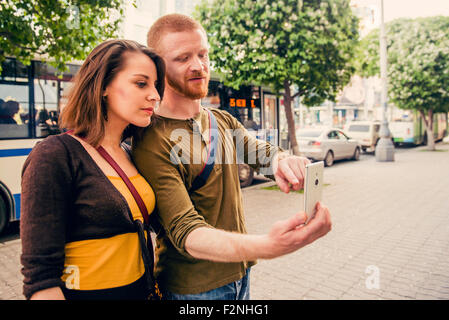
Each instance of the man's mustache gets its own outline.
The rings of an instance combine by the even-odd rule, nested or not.
[[[194,71],[196,72],[192,72],[188,78],[188,79],[195,78],[207,78],[208,74],[208,73],[200,71]]]

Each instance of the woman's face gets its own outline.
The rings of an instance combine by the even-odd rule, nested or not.
[[[124,66],[107,87],[104,93],[106,97],[107,105],[108,122],[121,123],[126,125],[131,124],[141,127],[148,126],[157,103],[161,99],[155,86],[157,81],[157,73],[155,63],[146,55],[142,53],[126,52],[123,57]]]

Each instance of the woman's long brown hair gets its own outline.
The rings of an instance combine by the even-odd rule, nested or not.
[[[139,52],[145,54],[155,63],[157,71],[157,79],[156,88],[162,100],[165,81],[165,65],[162,58],[149,48],[131,40],[108,40],[97,46],[88,56],[75,77],[73,86],[68,96],[68,101],[60,116],[59,123],[61,128],[74,131],[74,134],[83,138],[92,146],[97,147],[104,137],[105,131],[105,121],[107,121],[107,105],[103,98],[103,94],[106,88],[124,66],[124,52]],[[133,125],[129,125],[124,134],[123,139],[135,134],[139,129]]]

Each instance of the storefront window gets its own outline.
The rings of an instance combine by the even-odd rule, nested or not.
[[[251,98],[248,102],[248,106],[245,113],[245,116],[243,124],[247,130],[253,130],[257,131],[257,130],[261,129],[261,121],[260,102],[260,98],[259,91],[258,87],[253,87],[251,94]]]
[[[248,129],[258,131],[261,127],[261,122],[260,101],[257,87],[243,86],[238,90],[233,89],[225,86],[220,82],[211,80],[209,84],[209,89],[207,97],[203,98],[201,102],[203,107],[208,107],[219,108],[228,112],[232,115]]]
[[[276,96],[272,95],[265,95],[264,98],[264,106],[265,104],[264,113],[265,129],[274,129],[277,127],[276,124]]]
[[[288,127],[288,124],[285,110],[284,101],[283,99],[280,99],[279,116],[279,130],[280,142],[280,146],[285,149],[289,149]]]
[[[278,145],[278,133],[277,120],[276,116],[277,114],[276,101],[277,99],[275,95],[265,94],[264,97],[264,120],[265,128],[264,126],[265,131],[266,141],[274,145]]]

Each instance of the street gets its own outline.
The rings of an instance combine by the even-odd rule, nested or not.
[[[362,154],[359,161],[337,161],[334,166],[324,169],[325,186],[322,201],[330,210],[333,223],[332,231],[324,237],[292,254],[277,259],[260,261],[251,270],[251,299],[276,299],[285,300],[308,299],[449,299],[449,204],[448,200],[449,184],[449,144],[437,143],[438,152],[428,152],[424,147],[395,149],[395,162],[376,162],[373,153]],[[286,218],[302,209],[303,195],[295,192],[285,194],[276,190],[268,190],[263,188],[274,184],[263,179],[255,179],[256,183],[243,189],[243,195],[248,233],[259,234],[268,232],[275,221]],[[20,240],[18,236],[18,227],[13,225],[0,239],[0,299],[22,299],[22,277],[20,273]]]

